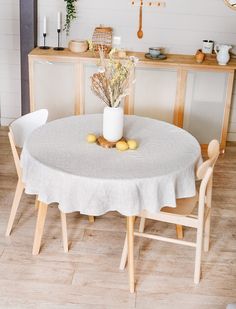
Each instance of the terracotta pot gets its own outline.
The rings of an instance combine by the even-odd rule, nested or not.
[[[195,55],[196,62],[198,63],[202,63],[203,62],[205,58],[205,54],[200,50],[198,50]]]

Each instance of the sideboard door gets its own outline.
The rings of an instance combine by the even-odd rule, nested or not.
[[[136,81],[134,85],[134,114],[138,115],[157,119],[173,123],[174,106],[176,94],[177,74],[176,70],[161,69],[147,68],[136,68],[135,73],[135,77]]]
[[[77,80],[76,75],[76,68],[75,64],[71,63],[56,62],[40,61],[34,60],[31,65],[32,67],[32,80],[31,85],[32,89],[31,98],[31,109],[36,110],[42,108],[47,108],[49,111],[49,120],[52,120],[75,114],[76,93],[78,86],[76,83]]]
[[[196,72],[192,71],[188,73],[186,98],[184,112],[184,123],[183,128],[196,137],[201,144],[208,144],[213,139],[217,139],[221,142],[221,135],[223,124],[226,95],[228,73],[217,72]]]

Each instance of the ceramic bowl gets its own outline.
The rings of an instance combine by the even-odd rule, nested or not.
[[[149,47],[149,52],[150,54],[153,58],[158,57],[161,53],[161,48],[157,47],[151,47],[150,49]]]
[[[70,51],[75,52],[84,52],[88,50],[88,42],[85,40],[72,40],[69,42],[69,46],[68,46]]]

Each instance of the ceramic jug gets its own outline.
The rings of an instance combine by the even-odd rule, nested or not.
[[[217,55],[217,60],[220,66],[221,65],[226,65],[228,62],[230,58],[229,51],[232,47],[233,46],[228,45],[224,45],[216,44],[214,49]]]

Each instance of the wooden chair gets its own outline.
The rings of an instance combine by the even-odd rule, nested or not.
[[[24,190],[24,185],[22,181],[22,173],[20,165],[20,160],[17,148],[22,149],[25,141],[32,132],[39,127],[46,123],[48,116],[48,112],[46,109],[42,109],[25,115],[12,122],[9,127],[9,132],[8,134],[12,152],[17,173],[18,177],[18,180],[14,198],[6,231],[6,236],[9,236],[11,233],[13,225],[22,194]],[[61,212],[62,233],[63,237],[63,243],[64,251],[68,252],[67,228],[66,223],[66,215]],[[38,208],[41,203],[36,196],[35,207]],[[35,249],[32,251],[36,254],[40,251]],[[89,217],[90,222],[93,222],[93,217]]]
[[[209,251],[210,225],[211,211],[212,189],[212,181],[213,169],[219,155],[219,143],[217,140],[213,140],[209,145],[208,150],[209,159],[202,164],[197,171],[197,177],[201,182],[199,191],[194,197],[188,198],[178,199],[176,208],[166,206],[161,209],[160,213],[156,214],[152,214],[145,210],[138,216],[142,218],[141,219],[139,228],[139,232],[134,232],[133,235],[158,240],[195,247],[196,248],[194,278],[194,283],[199,284],[200,278],[202,245],[204,242],[204,251]],[[146,218],[174,224],[181,226],[186,226],[194,228],[197,230],[196,242],[192,242],[188,241],[149,234],[144,232],[144,223]],[[120,264],[120,268],[122,271],[125,267],[128,255],[128,247],[127,234],[126,237]],[[132,272],[130,278],[131,285],[129,290],[134,291],[134,277]],[[197,215],[193,215],[193,211],[198,205],[198,210]],[[133,265],[133,260],[129,261],[130,265]],[[130,254],[131,258],[133,259],[133,254]],[[133,228],[132,226],[131,226],[131,233]]]
[[[209,144],[207,151],[208,157],[211,161],[213,169],[214,169],[215,164],[218,157],[218,156],[216,157],[217,150],[219,147],[219,142],[216,140],[212,140]],[[176,225],[176,234],[178,239],[183,239],[184,235],[183,226],[179,225]]]
[[[14,198],[6,231],[6,236],[9,236],[12,230],[13,225],[16,214],[20,201],[24,189],[24,185],[22,181],[22,173],[20,165],[20,160],[18,152],[20,152],[23,147],[25,141],[31,133],[34,130],[46,123],[48,116],[48,112],[46,109],[42,109],[23,116],[17,119],[11,123],[9,127],[9,131],[8,135],[12,152],[17,173],[18,177],[18,180]],[[38,201],[36,197],[35,207],[39,206],[38,205]]]
[[[215,164],[218,157],[218,156],[216,157],[218,149],[219,149],[219,143],[217,140],[213,140],[209,143],[207,151],[208,157],[208,158],[211,162],[213,169],[214,169]],[[182,239],[184,238],[184,234],[183,227],[182,225],[176,225],[176,235],[178,239]],[[145,218],[141,218],[140,228],[140,232],[143,232],[145,227]]]

